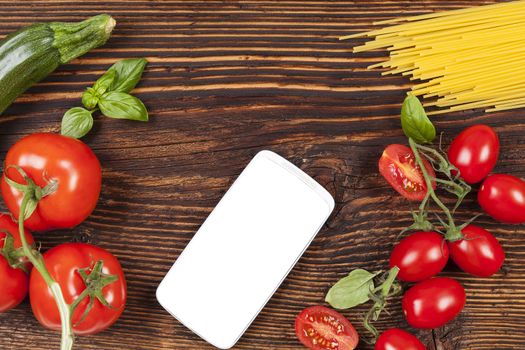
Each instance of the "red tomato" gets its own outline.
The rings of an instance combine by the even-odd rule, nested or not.
[[[482,277],[489,277],[496,273],[501,267],[504,261],[505,257],[504,251],[498,241],[490,232],[480,227],[473,225],[468,225],[462,231],[464,239],[453,242],[448,242],[451,256],[454,262],[464,271],[471,274]]]
[[[413,234],[401,240],[393,250],[390,259],[390,268],[396,266],[400,269],[397,278],[403,281],[410,282],[415,282],[427,279],[436,275],[445,267],[449,257],[449,250],[447,246],[444,242],[443,236],[435,232],[425,232],[421,231]]]
[[[393,328],[386,331],[381,334],[377,340],[375,346],[374,350],[426,350],[426,347],[413,335],[403,330],[397,328]]]
[[[57,181],[58,186],[55,192],[41,199],[36,210],[24,223],[28,228],[37,231],[74,227],[86,219],[95,207],[99,196],[101,185],[101,169],[98,159],[88,146],[76,139],[52,133],[36,133],[23,138],[13,145],[7,154],[4,167],[7,171],[8,177],[18,183],[26,184],[24,179],[16,169],[7,167],[18,164],[37,185],[43,187],[47,185],[50,180]],[[24,194],[8,184],[5,180],[5,173],[2,179],[1,188],[4,200],[11,213],[18,218],[20,206]]]
[[[323,306],[314,306],[305,309],[298,315],[295,321],[295,332],[301,343],[310,349],[315,350],[351,350],[356,348],[359,338],[357,332],[349,321],[342,315],[336,311]]]
[[[381,174],[397,192],[409,200],[420,201],[424,198],[427,192],[427,187],[420,168],[416,163],[415,157],[411,149],[407,146],[396,144],[392,144],[385,149],[379,161],[379,169]],[[428,161],[424,158],[421,158],[430,177],[435,178],[435,174],[434,170]],[[435,188],[435,182],[433,182],[433,188]]]
[[[27,273],[20,268],[12,267],[10,262],[16,264],[25,260],[15,259],[8,255],[13,252],[6,250],[5,243],[6,231],[10,234],[13,239],[13,248],[18,249],[22,247],[18,226],[9,215],[0,214],[0,300],[0,312],[4,312],[16,306],[26,297],[29,284],[29,278]],[[25,231],[26,240],[29,245],[33,245],[33,236],[27,231]],[[26,268],[29,269],[31,265],[26,263]]]
[[[497,135],[491,127],[484,125],[475,125],[464,130],[454,139],[448,150],[448,157],[450,162],[460,170],[461,177],[468,183],[473,184],[479,182],[487,176],[493,169],[497,161],[499,154],[499,140]]]
[[[451,278],[441,277],[435,277],[417,284],[409,289],[405,294],[402,301],[402,308],[405,316],[409,324],[414,328],[429,329],[437,328],[442,326],[456,317],[458,313],[462,311],[466,301],[466,295],[464,289],[461,284]]]
[[[70,304],[87,288],[80,274],[79,269],[91,268],[98,261],[103,260],[103,267],[102,272],[106,275],[115,275],[119,279],[105,286],[101,291],[110,308],[105,306],[96,298],[93,306],[85,318],[80,320],[88,305],[90,296],[80,302],[72,317],[73,329],[76,335],[95,334],[108,328],[119,318],[125,307],[127,292],[125,277],[118,261],[112,254],[101,248],[89,244],[79,243],[67,243],[55,247],[43,254],[46,267],[62,289],[66,303]],[[50,291],[41,275],[37,270],[33,269],[30,278],[30,299],[33,312],[38,321],[45,327],[56,330],[60,329],[60,316],[56,304]]]
[[[28,278],[27,273],[20,269],[12,267],[4,256],[0,254],[0,312],[5,312],[17,306],[26,297],[28,289]]]
[[[478,201],[485,212],[495,219],[502,222],[516,224],[525,223],[525,181],[517,177],[504,174],[495,174],[488,177],[483,183],[478,193]]]

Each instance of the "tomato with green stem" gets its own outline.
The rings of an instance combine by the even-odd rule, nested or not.
[[[424,178],[420,167],[416,161],[413,151],[409,147],[398,144],[392,144],[385,149],[379,161],[379,170],[381,174],[394,189],[405,198],[415,201],[422,201],[425,197],[428,188]],[[434,169],[426,159],[422,159],[423,163],[427,173],[434,179],[435,175]],[[436,185],[434,180],[432,180],[432,186],[434,189]]]
[[[8,214],[0,214],[0,312],[5,312],[17,306],[27,295],[29,284],[29,278],[28,273],[31,267],[24,255],[17,225]],[[29,245],[33,245],[33,237],[29,232],[25,232],[26,241]]]
[[[70,228],[82,223],[95,208],[101,188],[101,168],[98,159],[89,147],[77,139],[52,133],[35,133],[21,139],[10,148],[5,159],[5,169],[1,184],[2,195],[9,210],[15,217],[19,216],[22,199],[25,195],[29,196],[27,206],[32,215],[25,219],[25,226],[34,231],[45,231],[53,229]]]
[[[342,315],[338,312],[323,306],[313,306],[305,309],[298,315],[295,321],[295,331],[298,338],[307,348],[314,350],[351,350],[355,349],[358,343],[359,339],[357,332],[350,322]]]
[[[499,140],[495,131],[489,126],[480,124],[469,127],[462,131],[452,142],[448,150],[448,159],[460,172],[460,176],[469,184],[477,183],[484,179],[492,170],[496,164],[499,154]]]
[[[464,271],[473,275],[481,277],[489,277],[496,273],[501,267],[505,259],[505,254],[503,249],[496,238],[488,231],[475,225],[470,224],[462,229],[463,239],[453,241],[448,243],[452,260]]]
[[[453,279],[445,277],[435,277],[419,283],[410,288],[404,295],[402,302],[402,309],[408,323],[414,328],[427,329],[432,329],[441,327],[456,317],[462,310],[466,302],[466,296],[465,291],[462,285]]]
[[[119,318],[125,307],[127,292],[125,277],[120,264],[114,255],[99,247],[83,243],[67,243],[55,247],[43,254],[44,263],[54,280],[59,284],[66,302],[70,306],[71,314],[71,321],[74,333],[82,335],[95,334],[108,328]],[[38,321],[45,327],[56,330],[61,329],[61,321],[58,309],[51,292],[41,274],[33,269],[30,279],[30,298],[33,312]]]
[[[478,201],[483,210],[493,218],[501,222],[515,224],[525,223],[525,181],[515,176],[504,174],[493,174],[486,178],[479,190],[478,195]]]
[[[449,256],[449,250],[444,240],[443,236],[435,232],[427,232],[421,231],[414,233],[400,241],[394,248],[390,257],[390,267],[396,266],[400,269],[397,278],[400,280],[408,282],[415,282],[424,280],[434,276],[441,272],[447,263]]]
[[[405,331],[398,328],[394,328],[383,332],[377,340],[375,345],[374,350],[426,350],[426,347],[415,336],[410,333]]]

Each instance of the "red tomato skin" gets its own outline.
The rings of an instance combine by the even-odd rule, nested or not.
[[[462,310],[466,302],[466,296],[465,291],[461,284],[451,278],[443,277],[435,277],[419,283],[410,288],[405,294],[402,301],[402,307],[406,320],[412,327],[420,329],[432,329],[441,327],[456,317]]]
[[[447,246],[444,242],[443,236],[435,232],[428,232],[420,231],[414,233],[400,241],[394,248],[390,257],[390,268],[396,266],[400,269],[397,278],[403,281],[410,282],[416,282],[424,280],[434,276],[443,270],[449,258],[449,250]]]
[[[403,330],[397,328],[393,328],[386,331],[381,334],[377,340],[375,346],[374,350],[426,350],[426,347],[413,335]]]
[[[15,307],[26,298],[28,288],[28,276],[23,270],[11,267],[6,259],[0,254],[0,312],[5,312]]]
[[[525,181],[515,176],[504,174],[493,174],[486,178],[480,188],[478,195],[478,202],[484,211],[496,220],[504,223],[517,224],[525,223]]]
[[[10,215],[2,213],[0,213],[0,246],[3,247],[3,241],[6,235],[4,231],[6,231],[13,237],[14,243],[13,241],[14,248],[21,248],[22,244],[18,228],[18,223],[14,222]],[[27,245],[33,245],[34,241],[32,234],[26,229],[24,230],[25,234]]]
[[[359,339],[357,332],[348,319],[335,310],[322,306],[313,306],[305,309],[296,317],[295,324],[295,331],[298,338],[304,346],[312,350],[351,350],[355,349],[358,343]],[[328,317],[337,324],[341,325],[342,329],[339,334],[338,345],[335,347],[330,347],[324,346],[320,343],[314,344],[311,336],[308,336],[307,332],[314,324],[313,328],[315,328],[315,322],[311,322],[311,317],[317,321],[319,318],[324,316]],[[324,328],[326,328],[326,323],[324,323]],[[337,335],[332,339],[336,339]],[[334,334],[332,331],[330,335]]]
[[[77,271],[83,268],[89,267],[98,260],[104,260],[103,274],[118,275],[118,280],[104,287],[103,294],[111,306],[111,309],[104,306],[96,299],[93,307],[83,321],[79,323],[80,318],[84,312],[89,301],[89,297],[83,300],[73,314],[72,320],[74,333],[80,335],[96,334],[108,328],[119,318],[125,307],[127,295],[127,290],[125,278],[119,262],[112,254],[101,248],[86,243],[66,243],[55,247],[43,254],[46,267],[52,276],[60,285],[66,302],[70,304],[85,290],[85,285]],[[55,330],[60,330],[60,316],[56,304],[50,291],[38,270],[34,269],[31,274],[29,291],[32,310],[36,318],[44,327]]]
[[[25,222],[25,226],[34,231],[46,231],[54,229],[71,228],[79,224],[87,218],[96,206],[101,187],[101,168],[98,159],[89,147],[77,139],[53,133],[35,133],[21,139],[11,147],[7,154],[4,167],[7,171],[9,178],[19,183],[26,183],[16,169],[7,167],[11,165],[19,165],[36,184],[42,187],[48,184],[48,179],[58,180],[58,187],[55,192],[43,198],[39,203],[36,210]],[[23,197],[23,193],[10,186],[3,175],[1,185],[1,189],[4,200],[10,212],[18,219],[20,205]]]
[[[481,124],[472,126],[464,130],[454,139],[449,148],[448,153],[449,161],[460,170],[460,175],[467,183],[472,184],[477,183],[484,179],[493,169],[498,159],[500,146],[498,137],[495,131],[491,127]]]
[[[15,307],[23,301],[27,295],[29,284],[29,278],[26,272],[21,269],[11,267],[5,257],[0,254],[0,312],[5,312]],[[18,225],[14,223],[10,216],[5,214],[0,214],[0,231],[8,231],[13,238],[14,248],[20,248],[22,245],[18,229]],[[25,232],[26,240],[29,245],[33,244],[33,236],[26,230]],[[0,232],[0,247],[4,247],[5,232]],[[26,267],[30,268],[32,266],[28,263]]]
[[[425,196],[427,191],[427,187],[421,171],[419,167],[415,168],[416,163],[414,154],[410,148],[404,145],[396,144],[391,144],[385,148],[379,162],[379,170],[381,174],[394,189],[401,195],[409,200],[416,201],[422,201]],[[427,159],[421,158],[428,173],[431,178],[435,178],[435,172]],[[435,182],[433,182],[433,188],[435,189]]]
[[[505,254],[503,249],[496,238],[488,231],[480,227],[473,225],[468,225],[462,231],[465,239],[460,240],[453,242],[448,242],[451,257],[458,267],[470,274],[481,277],[489,277],[499,271],[505,259]]]

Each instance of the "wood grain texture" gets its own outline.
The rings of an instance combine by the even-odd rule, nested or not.
[[[84,141],[92,147],[103,164],[103,188],[97,208],[86,222],[72,230],[35,235],[45,249],[70,240],[95,243],[118,255],[128,279],[129,303],[119,322],[98,336],[79,337],[76,349],[212,349],[158,306],[154,293],[158,283],[243,167],[259,150],[268,149],[281,153],[329,189],[336,199],[337,205],[331,218],[267,306],[239,342],[235,349],[303,349],[294,336],[293,323],[296,314],[306,306],[322,304],[327,289],[354,268],[385,269],[389,253],[400,229],[409,224],[409,205],[392,191],[377,173],[377,160],[386,144],[405,142],[398,120],[400,105],[410,81],[400,77],[381,77],[379,71],[367,71],[366,66],[385,57],[385,51],[352,55],[351,47],[363,41],[339,42],[337,36],[371,29],[374,20],[459,8],[492,1],[378,1],[270,0],[266,1],[0,1],[0,36],[33,22],[74,20],[106,11],[118,20],[114,34],[106,45],[62,67],[23,96],[0,117],[0,157],[18,138],[35,131],[58,131],[61,115],[69,108],[79,104],[81,92],[118,58],[145,57],[151,62],[136,92],[149,108],[151,121],[142,123],[96,118],[94,130]],[[522,349],[525,343],[525,227],[502,225],[482,215],[478,223],[497,235],[508,255],[503,270],[491,279],[471,278],[450,265],[444,274],[459,279],[467,289],[468,301],[465,310],[454,323],[433,331],[414,331],[431,350]],[[525,118],[523,110],[486,114],[479,110],[434,117],[438,131],[443,131],[447,142],[465,126],[483,122],[495,127],[501,138],[502,154],[496,170],[525,177]],[[28,302],[0,317],[0,349],[58,349],[59,335],[42,328],[34,321]],[[395,300],[378,325],[381,329],[396,326],[409,329],[401,313],[399,300]],[[480,211],[472,195],[457,215],[464,221]],[[365,307],[344,312],[363,334],[359,321]],[[362,342],[358,349],[374,348]]]

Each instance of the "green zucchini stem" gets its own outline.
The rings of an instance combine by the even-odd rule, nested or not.
[[[116,24],[115,20],[107,14],[102,14],[88,18],[81,22],[65,23],[67,22],[53,22],[48,25],[54,31],[54,37],[53,46],[59,51],[61,63],[66,63],[86,53],[92,49],[104,45],[110,36],[112,31]]]

